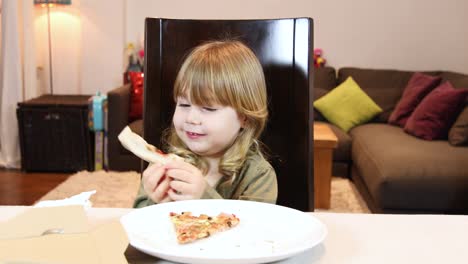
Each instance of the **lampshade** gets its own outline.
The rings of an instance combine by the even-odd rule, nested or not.
[[[49,4],[66,5],[71,5],[71,0],[34,0],[34,4]]]

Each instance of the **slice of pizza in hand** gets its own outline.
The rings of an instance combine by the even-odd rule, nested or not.
[[[121,133],[117,136],[122,145],[128,150],[140,158],[148,162],[152,163],[156,163],[165,164],[172,160],[184,160],[181,157],[174,154],[166,154],[154,146],[146,142],[142,137],[135,133],[127,126],[121,131]]]
[[[177,237],[178,244],[186,244],[204,238],[208,237],[216,233],[231,229],[239,224],[240,220],[235,214],[220,213],[217,217],[212,217],[205,214],[201,214],[198,216],[194,216],[189,212],[183,212],[179,214],[171,211],[170,216],[171,222],[173,223]]]

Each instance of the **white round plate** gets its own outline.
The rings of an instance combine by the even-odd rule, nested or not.
[[[235,200],[195,200],[165,203],[134,210],[120,219],[128,235],[131,245],[142,252],[164,259],[177,262],[199,264],[219,263],[240,264],[270,262],[287,258],[310,249],[323,241],[327,233],[325,225],[312,215],[293,209],[276,205],[258,202]],[[194,215],[204,214],[215,216],[222,212],[234,214],[240,218],[240,223],[232,229],[214,234],[210,237],[187,244],[178,244],[174,228],[169,216],[170,212],[180,213],[188,210]]]

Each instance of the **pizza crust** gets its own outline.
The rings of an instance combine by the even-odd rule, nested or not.
[[[128,150],[140,158],[148,162],[152,163],[156,163],[165,164],[172,160],[182,160],[184,159],[174,154],[165,154],[153,145],[149,144],[140,136],[132,131],[127,125],[121,132],[118,136],[118,138],[122,145]]]

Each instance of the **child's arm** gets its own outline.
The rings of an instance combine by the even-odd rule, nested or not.
[[[166,172],[166,176],[170,178],[171,180],[169,184],[170,188],[167,193],[170,198],[175,201],[183,200],[200,199],[205,191],[208,185],[203,175],[199,169],[191,164],[179,160],[175,160],[165,164]]]
[[[151,164],[143,173],[143,177],[142,177],[139,191],[136,199],[133,206],[136,208],[143,207],[157,203],[162,203],[172,201],[167,194],[169,188],[169,184],[170,180],[165,176],[166,168],[161,164]]]
[[[166,169],[164,165],[160,164],[150,164],[150,166],[143,172],[142,179],[144,190],[148,195],[149,198],[156,203],[161,203],[166,202],[172,200],[168,197],[167,193],[169,189],[170,179],[166,175]]]

